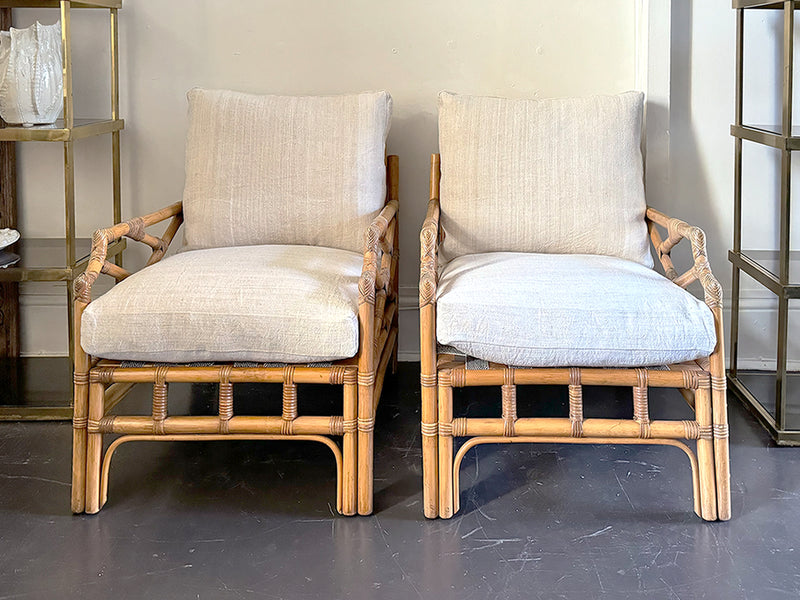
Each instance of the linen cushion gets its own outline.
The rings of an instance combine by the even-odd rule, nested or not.
[[[189,92],[189,127],[186,145],[186,180],[184,193],[185,243],[191,249],[256,244],[295,244],[334,247],[358,252],[363,251],[363,234],[385,202],[385,144],[390,122],[392,101],[387,92],[317,97],[253,95],[228,91],[195,89]]]
[[[458,257],[443,268],[437,294],[437,336],[439,343],[452,346],[464,353],[482,359],[515,366],[546,367],[634,367],[670,364],[711,355],[716,343],[713,315],[705,304],[658,273],[639,264],[614,257],[591,255],[553,255],[518,253],[487,253]]]
[[[302,363],[335,360],[354,356],[358,349],[358,280],[362,269],[363,255],[339,249],[304,246],[263,245],[187,251],[167,258],[134,274],[89,304],[82,317],[81,342],[85,351],[92,355],[111,359],[161,362],[242,361]]]
[[[439,97],[439,142],[441,157],[441,223],[446,235],[440,249],[445,260],[466,254],[499,251],[576,254],[597,254],[620,257],[652,267],[644,216],[646,208],[643,184],[643,161],[640,146],[641,138],[643,94],[637,92],[585,98],[536,100],[465,96],[442,92]]]

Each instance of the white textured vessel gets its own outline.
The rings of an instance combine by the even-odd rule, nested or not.
[[[0,32],[0,115],[7,123],[27,126],[52,123],[58,118],[63,106],[63,79],[60,23],[45,25],[37,22],[31,27]]]

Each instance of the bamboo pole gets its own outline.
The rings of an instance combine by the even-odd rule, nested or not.
[[[395,225],[393,239],[391,276],[392,288],[392,296],[396,303],[399,299],[399,230],[400,228],[399,219],[395,219]],[[399,206],[399,159],[396,155],[388,156],[387,184],[388,188],[388,197],[390,201],[397,201]],[[394,349],[392,363],[392,372],[397,374],[399,357],[399,311],[396,311],[393,318],[390,326],[395,330],[395,336]]]
[[[86,485],[86,500],[85,511],[90,514],[96,514],[101,508],[100,483],[103,439],[102,433],[95,431],[89,431],[87,438]],[[90,430],[95,429],[91,426],[94,422],[98,422],[103,418],[104,402],[104,385],[100,383],[91,383],[89,391],[89,416]]]
[[[435,518],[439,513],[438,403],[437,396],[437,357],[435,324],[436,320],[436,308],[435,303],[437,271],[437,248],[439,233],[439,183],[440,161],[439,155],[435,154],[431,156],[430,185],[430,200],[425,221],[420,234],[421,256],[419,294],[420,319],[421,389],[421,423],[423,466],[423,505],[424,515],[428,518]]]
[[[357,453],[358,437],[357,422],[358,400],[358,388],[355,382],[343,384],[343,440],[342,444],[343,454],[342,514],[349,516],[356,514],[357,510]],[[294,430],[296,423],[301,417],[295,420]]]
[[[440,371],[438,375],[438,415],[439,419],[438,452],[439,467],[438,465],[439,483],[438,501],[439,505],[439,516],[443,518],[451,518],[457,509],[455,505],[452,471],[453,451],[453,441],[452,430],[448,431],[443,428],[442,424],[451,423],[453,414],[452,399],[452,387],[450,386],[449,375],[448,371]]]
[[[697,440],[697,454],[699,469],[701,492],[701,511],[700,516],[705,520],[713,520],[717,519],[716,500],[716,490],[714,452],[712,437],[712,419],[711,396],[710,390],[705,388],[695,391],[695,408],[697,420],[700,430],[701,438]]]
[[[685,387],[691,389],[710,385],[710,378],[707,372],[682,370],[678,371],[646,370],[650,387]],[[630,368],[620,369],[590,368],[581,368],[581,385],[613,386],[636,387],[638,383],[637,369]],[[515,382],[520,385],[569,385],[570,381],[569,369],[561,368],[514,368]],[[469,370],[461,367],[453,373],[453,387],[472,386],[503,386],[505,367],[498,367],[481,370]]]
[[[397,158],[388,157],[387,162],[387,201],[383,209],[370,226],[366,232],[363,269],[359,284],[359,306],[358,403],[358,513],[362,515],[371,514],[373,507],[373,455],[375,397],[375,385],[377,379],[375,349],[376,338],[381,332],[376,330],[376,301],[378,294],[377,286],[379,278],[378,269],[381,238],[385,236],[396,216],[398,208],[398,200],[390,197],[389,193],[397,193]]]
[[[715,327],[717,334],[717,345],[711,357],[712,401],[712,411],[714,442],[715,472],[716,476],[718,519],[723,520],[730,520],[731,514],[730,470],[729,445],[729,429],[727,412],[726,383],[725,364],[723,344],[724,343],[722,310],[720,306],[715,306],[713,310],[715,319]]]
[[[582,421],[582,438],[635,438],[640,436],[640,424],[633,420],[625,419],[588,418]],[[517,436],[555,436],[568,437],[572,435],[572,422],[569,418],[547,417],[524,417],[514,420],[514,431]],[[459,418],[451,421],[455,437],[491,436],[504,436],[506,424],[502,418]],[[667,439],[697,439],[698,429],[695,421],[679,421],[658,420],[650,422],[650,430],[652,438]]]
[[[73,513],[82,513],[85,508],[86,477],[87,437],[87,428],[89,397],[89,378],[90,360],[80,344],[81,318],[87,304],[76,299],[73,314],[73,329],[75,333],[73,340],[73,433],[72,456],[71,509]]]
[[[153,382],[157,370],[157,366],[133,367],[122,368],[118,363],[103,360],[95,371],[104,375],[110,383],[130,383]],[[221,366],[194,367],[184,366],[170,366],[166,376],[166,383],[216,383],[220,381]],[[232,367],[229,379],[231,383],[283,383],[283,367]],[[302,384],[329,384],[330,367],[308,367],[297,365],[295,369],[294,382]]]
[[[215,416],[168,416],[163,421],[163,434],[219,434],[219,418]],[[259,433],[280,434],[284,425],[284,419],[280,416],[234,416],[228,420],[228,431],[232,434],[255,434]],[[341,423],[328,416],[299,416],[291,421],[292,432],[301,435],[342,435]],[[110,433],[130,435],[154,434],[154,419],[150,416],[115,416],[110,418],[107,430],[103,427],[103,433]]]

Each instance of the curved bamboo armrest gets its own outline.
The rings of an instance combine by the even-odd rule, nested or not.
[[[383,265],[378,269],[379,259],[383,254],[392,255],[395,238],[397,233],[396,220],[398,205],[398,200],[390,200],[369,226],[365,235],[364,261],[359,283],[360,303],[374,304],[376,299],[376,292],[387,285],[392,276]]]
[[[439,219],[440,215],[440,204],[438,198],[431,198],[429,202],[426,217],[420,233],[420,272],[419,295],[419,304],[421,308],[429,304],[435,303],[438,280],[438,248],[440,237]]]
[[[430,198],[425,219],[420,234],[420,271],[419,294],[419,305],[421,309],[429,305],[435,305],[438,282],[438,245],[444,238],[444,233],[440,226],[440,193],[441,159],[440,154],[432,154],[430,166]],[[430,326],[435,329],[435,318]]]
[[[707,258],[705,236],[703,230],[676,218],[671,218],[648,206],[646,213],[646,220],[652,242],[667,277],[677,285],[685,288],[698,279],[704,290],[705,302],[711,309],[722,308],[722,289],[720,284],[713,274]],[[687,239],[691,242],[694,265],[684,273],[679,275],[675,268],[670,255],[672,249],[683,239]],[[656,226],[662,227],[667,233],[667,238],[663,239]]]
[[[359,368],[366,373],[372,373],[394,322],[396,310],[397,280],[399,273],[398,237],[399,233],[397,213],[399,205],[398,192],[398,157],[393,155],[387,157],[387,202],[379,214],[375,217],[365,233],[363,266],[359,282],[359,311],[360,335]]]
[[[125,221],[108,228],[96,230],[93,236],[91,254],[85,271],[74,280],[75,300],[87,304],[91,301],[91,288],[101,273],[110,275],[118,282],[130,276],[131,272],[107,260],[108,245],[124,237],[146,244],[152,249],[152,253],[145,266],[150,266],[162,259],[183,220],[182,201],[152,213]],[[145,233],[146,228],[170,218],[172,219],[162,237],[158,237]]]

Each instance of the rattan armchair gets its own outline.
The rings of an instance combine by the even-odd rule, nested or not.
[[[75,282],[75,361],[72,511],[95,513],[107,502],[110,462],[118,446],[133,441],[295,440],[322,443],[333,452],[337,473],[336,507],[342,515],[369,514],[372,510],[372,456],[374,417],[389,362],[395,366],[397,348],[398,206],[398,157],[384,157],[385,130],[374,136],[373,155],[354,152],[349,168],[367,161],[381,166],[381,181],[373,180],[373,193],[385,189],[377,214],[367,215],[367,225],[358,235],[363,253],[317,246],[302,238],[297,246],[241,245],[237,251],[256,258],[233,274],[225,246],[196,250],[198,228],[186,232],[187,250],[162,260],[184,220],[198,219],[196,198],[192,214],[187,208],[190,193],[184,193],[184,202],[95,232],[88,268]],[[331,271],[335,278],[322,304],[338,301],[340,284],[347,287],[343,311],[354,319],[336,327],[352,330],[358,350],[340,359],[278,361],[228,352],[198,360],[143,360],[130,340],[122,340],[120,351],[91,353],[99,327],[92,305],[105,300],[106,294],[92,303],[92,285],[101,273],[112,276],[118,283],[107,295],[148,294],[146,274],[152,279],[158,268],[166,269],[182,260],[191,266],[197,259],[212,265],[207,272],[179,272],[180,278],[191,277],[206,287],[218,285],[211,296],[230,288],[234,296],[260,292],[312,278],[313,287],[310,299],[319,294],[318,274]],[[168,414],[168,385],[174,382],[216,383],[220,388],[217,416],[188,416]],[[269,383],[283,385],[282,413],[274,416],[244,416],[234,412],[233,389],[239,383]],[[334,385],[342,391],[342,413],[329,416],[302,416],[298,410],[298,384]],[[279,323],[273,329],[253,332],[236,330],[230,316],[204,315],[207,339],[201,338],[196,349],[207,352],[219,330],[231,337],[252,335],[257,344],[263,337],[265,349],[290,323]],[[107,245],[124,237],[148,245],[153,251],[144,269],[134,274],[107,260]],[[259,118],[260,97],[231,93],[197,92],[191,126],[203,130],[209,125],[200,105],[210,98],[251,110],[254,104]],[[111,411],[137,382],[153,385],[152,410],[150,416],[131,416]],[[362,129],[368,118],[358,112],[366,104],[386,131],[392,100],[384,93],[368,95],[340,101],[362,118]],[[267,264],[276,251],[290,257],[311,256],[306,263],[288,261],[289,277],[275,278],[275,264]],[[242,165],[238,160],[251,160],[251,148],[238,157],[227,150],[225,164],[240,177]],[[335,216],[318,215],[311,220],[314,240]],[[187,191],[193,180],[209,171],[216,184],[222,175],[203,168],[195,174],[187,159]],[[228,115],[228,122],[216,125],[224,129],[237,121],[253,128],[254,116]],[[158,331],[148,331],[144,325],[144,347],[157,345]],[[269,111],[295,99],[266,96]],[[335,99],[325,109],[340,119],[346,119]],[[150,226],[169,221],[162,235],[149,234]],[[290,120],[288,136],[296,136],[298,123]],[[104,436],[114,433],[114,441],[104,450]],[[106,347],[120,346],[117,339],[103,339]],[[335,272],[343,260],[348,266],[347,274]],[[251,276],[262,290],[245,287]],[[316,132],[330,144],[331,131]],[[171,356],[176,349],[167,344],[164,356]],[[299,322],[299,331],[314,326]],[[364,174],[356,184],[365,189]],[[165,335],[181,335],[164,327]],[[291,110],[302,118],[308,111]],[[306,185],[306,173],[301,173],[301,184]],[[166,275],[175,281],[174,268]],[[245,131],[240,139],[252,139]],[[309,334],[322,336],[321,329]],[[187,306],[194,301],[189,292]],[[341,447],[333,439],[342,438]]]
[[[615,367],[613,360],[583,366],[569,355],[579,356],[579,339],[573,339],[574,347],[549,358],[542,349],[533,348],[523,364],[500,360],[497,345],[477,356],[462,345],[503,327],[502,320],[478,313],[443,316],[439,306],[446,301],[449,313],[454,312],[452,296],[459,292],[458,280],[475,276],[482,268],[492,276],[492,286],[501,290],[515,287],[517,278],[528,287],[504,308],[506,317],[522,311],[529,297],[551,295],[550,289],[537,289],[543,273],[500,273],[492,261],[519,264],[528,257],[541,269],[550,261],[591,262],[595,257],[568,256],[559,248],[552,255],[534,247],[531,254],[494,247],[486,254],[442,257],[442,245],[449,234],[466,239],[458,213],[444,224],[449,206],[440,199],[440,177],[443,181],[444,161],[450,159],[449,184],[453,188],[470,178],[454,167],[453,142],[442,138],[442,105],[454,100],[446,96],[440,104],[440,154],[431,159],[430,200],[421,235],[421,264],[419,294],[421,338],[421,372],[424,491],[425,516],[449,518],[459,510],[459,468],[466,453],[476,445],[504,443],[653,444],[679,447],[690,460],[695,512],[705,520],[727,520],[731,517],[728,436],[721,289],[707,261],[704,232],[647,206],[641,216],[642,230],[647,232],[665,277],[646,275],[648,256],[640,255],[639,262],[599,257],[622,273],[623,288],[629,274],[642,272],[646,285],[664,291],[683,302],[709,326],[710,345],[694,359],[664,366],[628,357]],[[569,411],[564,417],[517,417],[517,385],[568,385]],[[583,418],[583,390],[583,386],[632,386],[632,419]],[[501,386],[500,416],[493,418],[453,417],[453,389],[471,386]],[[647,389],[651,387],[678,388],[695,413],[694,419],[678,421],[650,419]],[[467,96],[454,108],[447,105],[449,135],[462,133],[473,111],[498,110],[491,98],[479,110]],[[693,267],[679,275],[669,253],[685,238],[691,244]],[[638,341],[667,340],[682,325],[677,318],[646,330]],[[612,144],[628,134],[629,153],[637,163],[639,121],[634,118],[627,134],[607,127]],[[457,153],[467,161],[496,169],[499,162],[480,154],[477,142]],[[641,111],[641,98],[597,99],[613,113],[624,103],[628,115]],[[458,317],[465,321],[468,332],[460,342],[443,338],[442,327]],[[561,272],[546,285],[580,287],[583,272]],[[697,280],[702,284],[706,309],[682,290]],[[551,105],[526,105],[520,110],[527,120],[541,109],[549,119]],[[520,106],[500,107],[513,135],[525,126],[506,117]],[[483,198],[482,220],[497,219],[491,200]],[[491,152],[505,146],[524,147],[524,142],[514,145],[503,137],[491,139]],[[545,348],[550,329],[540,321],[537,342]],[[546,152],[554,152],[551,140],[560,137],[563,125],[550,136],[534,136],[549,144]],[[555,104],[555,112],[573,118],[569,104]],[[581,115],[592,114],[595,100],[576,107]],[[583,307],[580,320],[592,321],[594,306]],[[539,306],[546,319],[558,311],[545,303]],[[513,338],[524,333],[519,327],[506,342],[508,346],[522,343]],[[480,184],[467,182],[461,190],[479,190]],[[605,358],[606,351],[586,353],[582,356]],[[461,271],[452,265],[460,260],[469,266]],[[490,301],[507,302],[500,291]],[[608,138],[597,148],[607,153]],[[455,439],[464,439],[454,456]],[[497,204],[514,203],[506,195]],[[685,441],[696,441],[696,453]],[[593,167],[590,156],[585,164],[588,171]],[[527,213],[514,215],[519,219],[529,218]],[[484,111],[479,122],[489,122]],[[568,324],[567,331],[583,326]],[[534,196],[530,212],[537,210]],[[458,202],[451,191],[450,202]],[[462,110],[454,119],[453,110]]]

